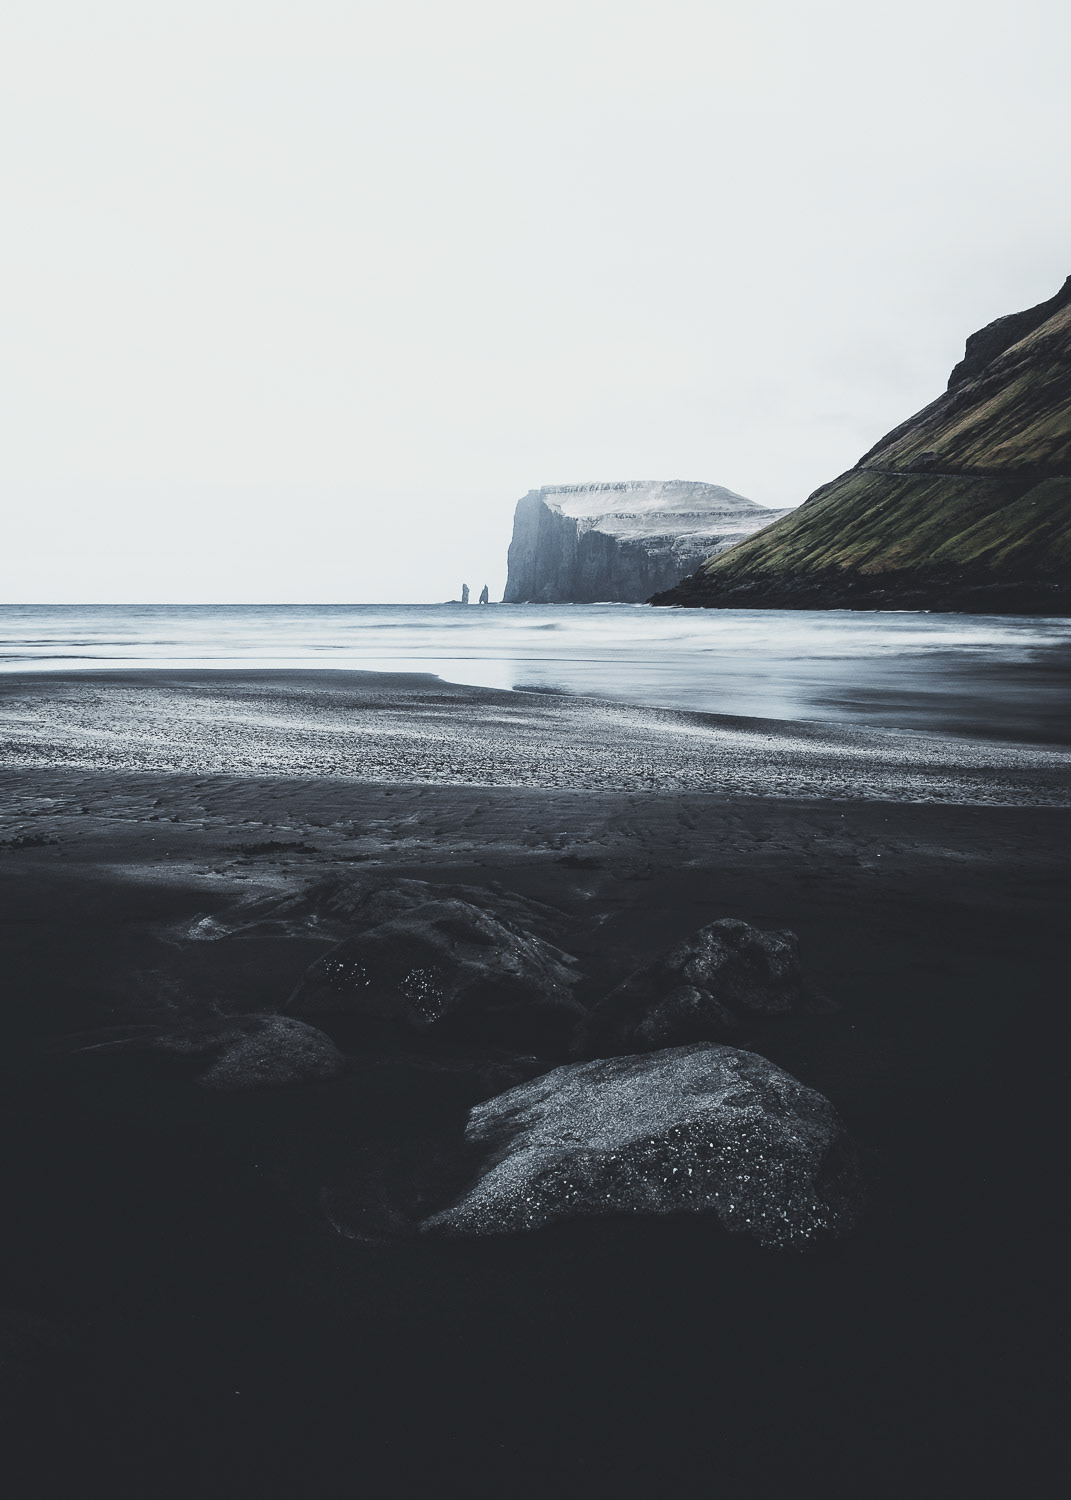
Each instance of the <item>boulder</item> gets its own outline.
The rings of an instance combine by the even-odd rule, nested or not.
[[[371,895],[358,914],[371,922],[360,934],[341,941],[313,964],[292,996],[287,1010],[302,1015],[336,1013],[418,1029],[436,1027],[439,1032],[491,1044],[528,1047],[565,1046],[584,1011],[571,992],[576,979],[574,959],[520,923],[473,902],[426,886],[415,903],[410,891],[387,889]]]
[[[146,1031],[132,1037],[101,1043],[87,1050],[110,1051],[154,1051],[180,1056],[212,1059],[208,1067],[197,1075],[197,1082],[210,1089],[231,1090],[278,1086],[334,1078],[343,1072],[347,1061],[329,1037],[311,1026],[287,1016],[250,1014],[206,1019],[170,1030]]]
[[[401,916],[434,901],[463,901],[507,924],[520,927],[553,943],[561,934],[566,923],[561,911],[506,890],[496,881],[485,887],[463,884],[440,884],[409,878],[336,877],[330,877],[307,888],[299,899],[314,911],[321,931],[331,923],[344,923],[347,929],[364,929]]]
[[[581,1031],[581,1051],[602,1054],[656,1049],[702,1041],[712,1042],[730,1039],[758,1017],[783,1015],[800,1009],[812,999],[800,966],[797,935],[789,931],[762,931],[739,919],[726,918],[709,924],[634,973],[593,1006]]]
[[[502,1234],[536,1229],[559,1220],[593,1215],[707,1213],[727,1231],[750,1236],[766,1247],[803,1249],[844,1233],[860,1213],[861,1191],[855,1153],[831,1102],[756,1054],[724,1046],[693,1046],[563,1066],[474,1107],[469,1113],[465,1142],[483,1160],[474,1181],[453,1205],[425,1219],[423,1228],[458,1235]]]
[[[226,909],[171,928],[178,941],[216,941],[232,937],[313,937],[339,940],[419,907],[432,900],[454,899],[466,901],[508,923],[516,923],[554,943],[567,924],[560,911],[506,891],[496,882],[486,887],[433,883],[411,878],[388,879],[345,870],[311,882],[300,891],[241,899]]]
[[[345,1058],[330,1038],[320,1031],[289,1016],[240,1018],[261,1023],[249,1029],[239,1028],[236,1035],[230,1036],[210,1066],[197,1077],[203,1087],[221,1090],[231,1090],[278,1086],[329,1079],[339,1076],[346,1067]]]

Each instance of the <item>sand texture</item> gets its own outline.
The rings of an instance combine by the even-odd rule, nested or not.
[[[349,673],[132,674],[4,678],[0,686],[0,969],[3,979],[0,1289],[0,1402],[7,1414],[0,1477],[18,1499],[103,1493],[120,1500],[328,1497],[760,1497],[1038,1494],[1055,1439],[1052,1320],[1067,1274],[1059,1237],[1070,821],[1066,751],[635,710],[593,702]],[[475,1195],[550,1078],[665,1074],[661,984],[675,987],[674,1024],[721,1017],[726,1037],[684,1035],[685,1048],[749,1054],[795,1082],[763,1094],[769,1131],[743,1140],[735,1170],[745,1222],[772,1205],[747,1151],[793,1137],[792,1098],[806,1100],[852,1144],[836,1236],[809,1234],[796,1190],[782,1195],[786,1244],[770,1249],[667,1186],[681,1153],[673,1096],[598,1095],[609,1156],[628,1138],[628,1180],[580,1167],[569,1099],[529,1124],[556,1131],[550,1177],[530,1152],[517,1168],[541,1211],[497,1234],[421,1230]],[[443,1007],[390,1001],[407,934]],[[541,973],[555,993],[552,1022],[525,1032],[513,1024]],[[606,1214],[574,1211],[583,1183],[621,1196]],[[708,936],[767,933],[730,961]],[[770,988],[754,990],[755,953],[769,950]],[[656,1213],[636,1211],[662,1166]],[[501,976],[513,976],[511,1010],[497,1009]]]

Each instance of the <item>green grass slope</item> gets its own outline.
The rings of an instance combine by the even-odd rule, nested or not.
[[[711,607],[916,608],[1071,613],[1071,281],[1070,277],[1058,295],[1039,307],[997,321],[968,340],[966,355],[943,395],[880,441],[854,468],[818,490],[797,510],[716,558],[653,602]]]

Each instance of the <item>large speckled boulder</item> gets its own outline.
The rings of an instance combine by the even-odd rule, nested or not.
[[[399,1022],[416,1029],[436,1027],[438,1031],[500,1045],[565,1047],[583,1011],[571,992],[576,979],[575,960],[520,923],[452,895],[439,897],[429,890],[427,900],[404,906],[388,891],[378,900],[382,919],[332,948],[312,966],[289,1001],[288,1011],[304,1016],[344,1012],[352,1017]],[[379,914],[370,903],[366,915]]]
[[[755,1018],[782,1015],[798,1009],[811,1000],[801,968],[796,935],[789,931],[762,931],[739,919],[727,918],[709,924],[635,972],[593,1007],[582,1029],[580,1050],[587,1053],[633,1052],[698,1042],[730,1040]]]
[[[758,1055],[725,1046],[696,1046],[564,1066],[476,1106],[469,1114],[466,1143],[484,1159],[478,1177],[452,1206],[426,1219],[424,1228],[456,1234],[500,1234],[533,1229],[578,1215],[709,1213],[727,1230],[751,1236],[765,1246],[802,1249],[845,1232],[858,1218],[861,1194],[855,1154],[838,1115],[829,1101]]]

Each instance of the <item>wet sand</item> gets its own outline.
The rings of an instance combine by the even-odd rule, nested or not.
[[[707,1495],[771,1496],[1025,1493],[1052,1437],[1052,1311],[1063,1277],[1056,1202],[1071,812],[1064,752],[652,712],[413,680],[306,674],[119,674],[3,683],[0,955],[6,980],[2,1379],[14,1421],[4,1457],[13,1494],[486,1496]],[[721,915],[798,931],[808,973],[832,1004],[820,1018],[761,1028],[747,1043],[835,1101],[862,1152],[872,1207],[854,1237],[811,1257],[771,1257],[685,1222],[575,1224],[494,1243],[361,1242],[331,1230],[345,1204],[450,1130],[483,1086],[464,1056],[366,1056],[339,1032],[352,1072],[334,1083],[213,1097],[142,1058],[78,1051],[92,1038],[190,1012],[277,1010],[328,938],[245,920],[321,882],[398,876],[517,894],[547,906],[593,997],[669,943]]]
[[[463,687],[428,678],[340,672],[142,672],[7,675],[0,679],[0,764],[26,771],[64,767],[101,773],[170,772],[203,775],[330,777],[342,782],[613,791],[705,792],[731,796],[810,797],[1032,806],[1071,803],[1071,748],[1000,744],[977,739],[638,708],[586,698]]]

